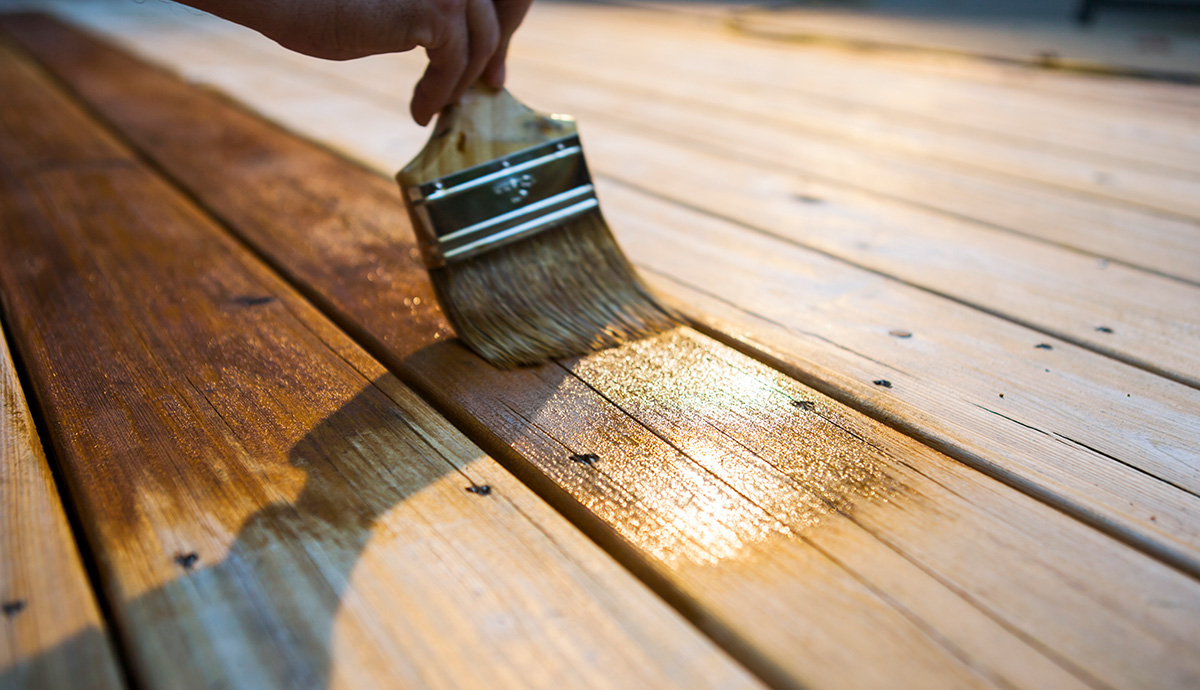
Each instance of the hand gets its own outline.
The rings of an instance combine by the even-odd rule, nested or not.
[[[492,88],[501,88],[505,77],[505,59],[510,40],[533,0],[261,0],[255,3],[244,0],[186,0],[191,5],[258,31],[288,48],[314,57],[343,60],[375,54],[404,51],[424,47],[430,63],[415,88],[410,108],[413,118],[425,126],[439,110],[457,101],[470,85],[481,79]]]

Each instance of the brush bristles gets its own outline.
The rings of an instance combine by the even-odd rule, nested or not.
[[[430,272],[440,303],[462,341],[495,366],[507,368],[596,351],[666,330],[679,322],[655,301],[620,249],[599,211],[593,211],[535,236]]]

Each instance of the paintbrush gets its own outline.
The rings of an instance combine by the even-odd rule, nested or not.
[[[396,175],[440,304],[461,339],[490,363],[507,368],[590,352],[665,330],[678,322],[651,294],[619,247],[602,216],[572,117],[537,113],[503,91],[476,86],[440,114],[433,135],[419,155]]]

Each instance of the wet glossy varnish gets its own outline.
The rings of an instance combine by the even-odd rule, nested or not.
[[[623,475],[643,487],[657,483],[657,496],[677,495],[677,502],[657,505],[671,514],[663,520],[679,529],[675,544],[668,530],[634,536],[646,547],[673,562],[681,558],[711,562],[735,556],[748,544],[774,534],[804,534],[834,511],[849,515],[863,502],[885,503],[899,493],[902,485],[885,471],[880,449],[869,442],[858,427],[865,425],[822,395],[692,331],[683,327],[663,335],[593,355],[568,366],[576,377],[619,409],[658,439],[648,454],[645,443],[633,444],[608,423],[597,440],[607,447],[587,450],[601,458],[594,466],[598,471]],[[564,414],[595,422],[581,404],[557,397],[541,410],[543,417]],[[685,456],[704,475],[695,485],[679,481],[677,463],[669,463],[668,456]],[[561,388],[568,389],[573,383],[569,378]]]

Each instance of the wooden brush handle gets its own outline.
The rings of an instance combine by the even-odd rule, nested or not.
[[[440,113],[431,138],[416,158],[398,173],[397,179],[403,187],[415,186],[473,166],[576,132],[575,122],[570,116],[539,113],[519,102],[504,89],[496,90],[480,85],[470,87],[459,103],[447,107]]]

